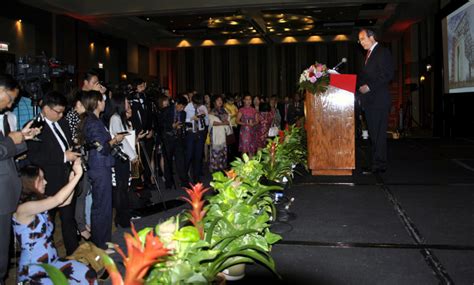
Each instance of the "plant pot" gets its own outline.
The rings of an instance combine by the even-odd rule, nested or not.
[[[234,265],[226,269],[222,272],[224,275],[226,280],[231,281],[239,280],[245,277],[245,264],[236,264],[238,265]]]

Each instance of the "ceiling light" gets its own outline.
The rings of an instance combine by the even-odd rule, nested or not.
[[[148,21],[150,21],[150,18],[148,17],[145,19]]]
[[[284,31],[291,31],[291,29],[289,28],[284,28]]]
[[[298,41],[293,37],[288,36],[290,37],[286,37],[281,41],[284,43],[294,43]]]
[[[287,21],[287,20],[283,18],[278,21],[280,23],[286,23]]]
[[[229,24],[232,25],[237,25],[240,24],[236,21],[230,21]]]
[[[275,30],[272,28],[269,29],[270,32],[274,32]]]
[[[223,21],[220,19],[216,19],[215,18],[214,23],[220,23]]]

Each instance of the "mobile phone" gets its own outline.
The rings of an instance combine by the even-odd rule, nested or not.
[[[121,135],[127,135],[130,133],[127,131],[122,131],[124,132],[119,132],[116,134]]]

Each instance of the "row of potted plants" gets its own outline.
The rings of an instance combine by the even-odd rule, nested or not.
[[[291,181],[296,163],[306,165],[306,154],[304,134],[301,128],[290,127],[268,142],[267,147],[259,152],[252,159],[245,155],[231,163],[231,169],[225,173],[217,172],[212,175],[211,190],[199,183],[186,190],[188,197],[180,197],[191,205],[191,209],[172,217],[155,227],[148,227],[137,232],[132,224],[132,234],[126,233],[125,238],[127,250],[127,255],[116,245],[117,251],[122,255],[125,268],[124,279],[120,274],[113,260],[108,256],[102,257],[114,285],[123,284],[129,285],[150,284],[212,284],[222,280],[222,273],[239,264],[258,263],[266,267],[277,275],[274,261],[270,254],[272,245],[282,238],[270,231],[270,224],[275,218],[275,207],[272,197],[272,192],[282,190],[284,181]],[[205,196],[212,190],[214,194]]]

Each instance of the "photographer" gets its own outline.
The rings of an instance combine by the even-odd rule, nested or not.
[[[185,125],[186,113],[184,112],[184,108],[187,104],[187,99],[180,95],[177,99],[175,104],[164,108],[160,114],[158,119],[160,123],[161,128],[160,132],[162,135],[163,151],[165,163],[164,170],[166,189],[175,188],[175,183],[173,177],[173,157],[176,164],[176,170],[180,180],[180,184],[184,187],[188,185],[188,176],[186,171],[185,156]]]
[[[92,188],[91,190],[93,199],[91,213],[91,227],[92,241],[99,247],[105,249],[107,244],[111,239],[112,217],[112,167],[114,164],[114,159],[111,154],[111,149],[117,144],[122,142],[124,138],[124,134],[118,134],[112,139],[106,127],[100,118],[100,113],[104,111],[105,103],[101,93],[97,91],[89,91],[83,93],[82,103],[86,111],[81,121],[79,129],[79,142],[82,144],[94,144],[96,147],[90,150],[88,163],[89,169],[89,176],[91,180]]]
[[[116,188],[113,194],[114,209],[116,209],[115,224],[123,228],[127,228],[130,227],[130,219],[131,217],[129,207],[128,186],[130,175],[131,162],[136,162],[138,159],[134,144],[125,139],[120,147],[123,156],[115,156],[115,174]],[[125,135],[135,133],[128,119],[132,116],[130,106],[126,97],[120,94],[113,94],[111,101],[111,105],[113,114],[110,119],[109,129],[112,136],[125,133]],[[142,135],[137,138],[145,137]]]

